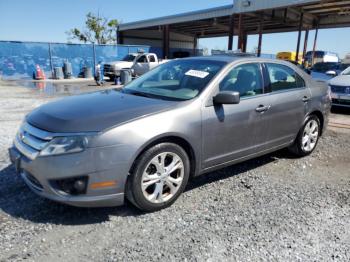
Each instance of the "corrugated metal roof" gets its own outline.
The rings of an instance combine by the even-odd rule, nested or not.
[[[234,13],[254,12],[257,11],[262,10],[279,8],[288,7],[299,5],[311,4],[319,2],[321,2],[321,0],[237,0],[233,2],[235,2],[234,9]]]
[[[172,31],[199,37],[207,37],[226,36],[229,30],[230,20],[230,15],[240,13],[244,14],[242,20],[245,30],[249,34],[253,34],[258,32],[261,16],[264,15],[263,33],[286,32],[299,30],[300,12],[304,13],[303,27],[310,29],[317,27],[315,21],[319,22],[319,28],[325,28],[346,27],[350,26],[350,0],[246,0],[235,0],[233,5],[229,5],[186,13],[145,20],[120,25],[119,31],[126,31],[136,29],[141,29],[158,30],[157,26],[169,25]],[[234,24],[238,26],[239,20],[238,16],[234,16]]]
[[[118,27],[120,31],[130,30],[134,29],[151,27],[169,24],[173,24],[185,22],[194,21],[219,17],[228,16],[234,13],[254,12],[260,10],[277,8],[291,6],[307,4],[321,2],[321,0],[235,0],[232,5],[227,5],[219,7],[178,14],[156,18],[127,23],[122,24]]]
[[[184,22],[199,20],[212,18],[226,16],[233,14],[233,5],[226,5],[220,7],[190,12],[174,15],[167,16],[158,18],[144,20],[122,24],[119,26],[119,30],[122,31],[155,26],[170,24],[174,24]]]

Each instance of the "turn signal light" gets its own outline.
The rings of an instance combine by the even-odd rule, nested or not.
[[[109,187],[113,187],[117,185],[117,182],[115,181],[107,181],[103,182],[93,183],[90,185],[91,189],[96,189]]]

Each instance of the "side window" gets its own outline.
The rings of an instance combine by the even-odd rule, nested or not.
[[[294,70],[287,66],[278,64],[273,64],[270,63],[266,64],[271,84],[271,91],[274,92],[278,91],[291,89],[300,88],[305,86],[305,83],[301,76],[298,75]]]
[[[306,87],[305,81],[304,80],[301,76],[296,73],[295,72],[297,83],[297,87],[300,88]]]
[[[156,60],[154,56],[152,55],[149,56],[149,61],[152,62],[156,62]]]
[[[263,93],[263,88],[261,70],[259,64],[252,63],[250,64],[246,64],[240,65],[231,70],[228,74],[222,81],[219,86],[220,91],[235,91],[239,92],[241,97],[245,97],[257,95]]]
[[[142,56],[138,58],[137,62],[140,63],[147,63],[147,60],[145,55],[142,55]]]

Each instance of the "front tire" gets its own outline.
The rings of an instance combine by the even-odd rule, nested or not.
[[[315,149],[318,143],[319,137],[320,137],[321,129],[320,121],[318,117],[314,115],[310,115],[305,122],[305,123],[299,132],[297,137],[294,143],[289,149],[292,153],[299,157],[303,157],[311,154]]]
[[[184,190],[187,184],[190,172],[190,162],[188,156],[182,147],[172,143],[161,143],[145,151],[137,160],[128,180],[126,192],[127,199],[142,211],[151,212],[157,211],[172,205]]]

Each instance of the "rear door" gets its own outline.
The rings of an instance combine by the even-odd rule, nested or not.
[[[302,77],[292,68],[283,64],[273,63],[265,63],[265,76],[268,80],[269,84],[270,100],[271,107],[268,112],[267,117],[268,124],[267,135],[267,144],[269,148],[280,146],[292,142],[295,138],[302,125],[308,110],[308,103],[311,97],[311,92],[306,86]]]

